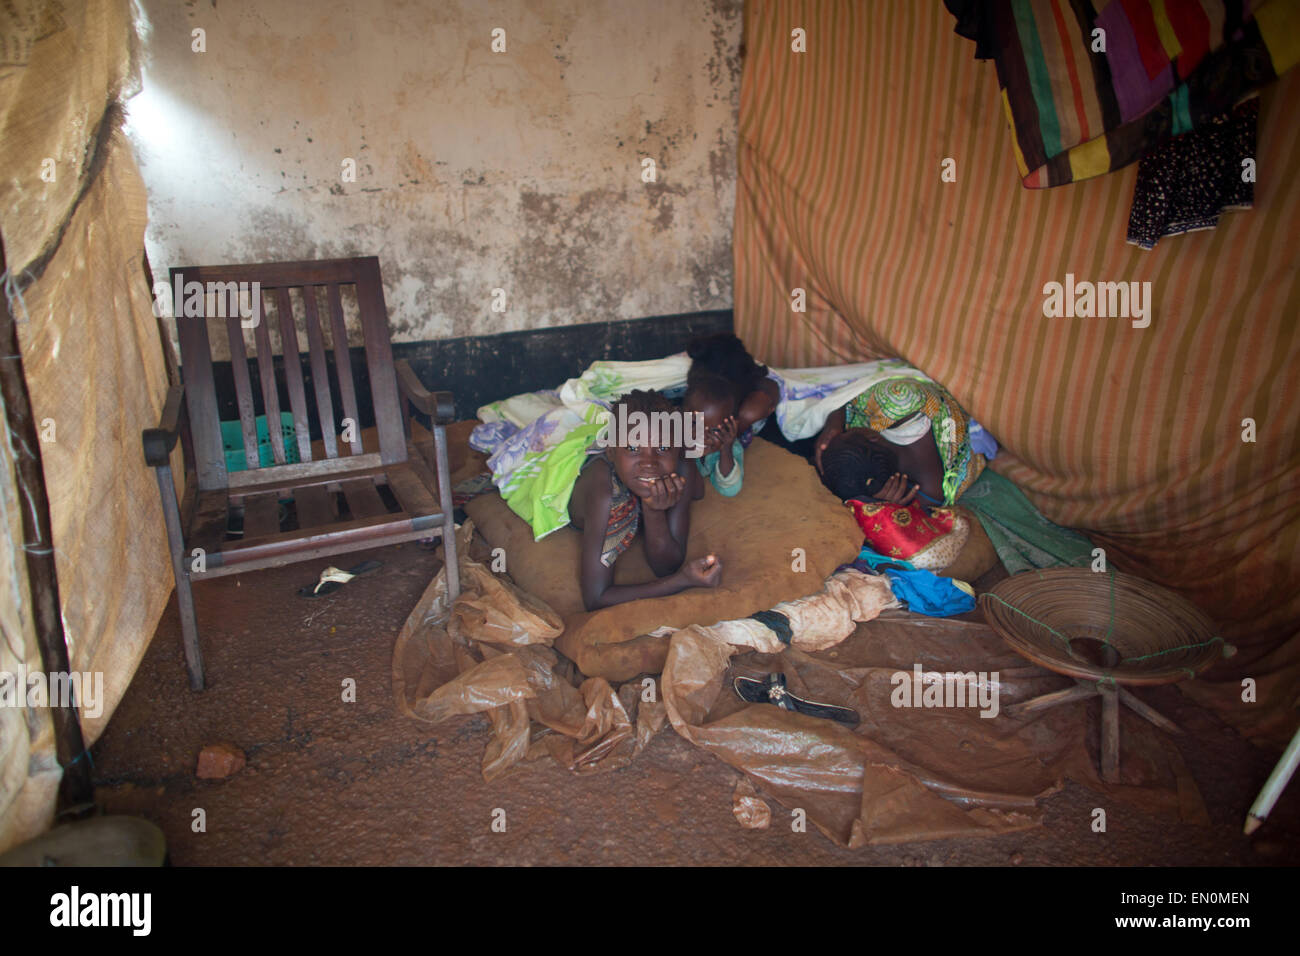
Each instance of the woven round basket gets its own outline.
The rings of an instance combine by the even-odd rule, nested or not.
[[[1195,676],[1233,649],[1217,633],[1206,615],[1177,594],[1136,577],[1119,573],[1096,573],[1087,569],[1059,568],[1021,573],[1004,580],[979,598],[989,625],[1017,652],[1037,664],[1064,675],[1095,680],[1108,679],[1122,684],[1151,685],[1169,683]]]

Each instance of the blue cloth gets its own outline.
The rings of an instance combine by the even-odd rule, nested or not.
[[[875,573],[876,567],[882,564],[895,565],[901,565],[908,569],[916,569],[911,562],[900,559],[879,554],[864,544],[861,552],[857,560],[841,567],[855,567],[868,573]]]
[[[951,579],[940,577],[927,570],[917,569],[889,569],[884,572],[889,579],[895,597],[904,602],[909,610],[929,616],[944,617],[971,611],[975,606],[975,598],[955,586]]]
[[[983,454],[987,460],[994,460],[999,450],[999,446],[996,440],[976,421],[972,419],[969,428],[969,439],[972,451],[978,454]]]
[[[481,423],[473,429],[469,441],[470,447],[484,453],[490,454],[498,448],[508,439],[519,432],[519,427],[507,421],[494,421],[496,422]]]
[[[881,565],[887,566],[883,572],[888,578],[895,597],[906,604],[909,610],[929,616],[942,617],[968,612],[975,608],[975,599],[953,583],[951,579],[939,576],[928,570],[918,569],[909,562],[883,555],[864,545],[856,561],[847,566],[869,573],[879,573],[874,570]]]

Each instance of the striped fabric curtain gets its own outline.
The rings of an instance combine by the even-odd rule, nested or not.
[[[1300,275],[1300,70],[1292,70],[1262,92],[1254,210],[1226,214],[1217,229],[1169,239],[1147,253],[1124,242],[1137,167],[1049,190],[1022,189],[993,64],[978,61],[939,0],[749,0],[746,15],[734,253],[736,329],[758,358],[775,366],[816,366],[899,355],[942,383],[1005,445],[993,468],[1017,482],[1051,520],[1087,531],[1113,566],[1182,592],[1205,609],[1242,653],[1184,688],[1212,703],[1241,728],[1284,741],[1292,733],[1300,674],[1300,561]],[[1048,317],[1045,290],[1053,281],[1067,290],[1082,283],[1133,283],[1149,293],[1147,317]],[[1240,677],[1257,680],[1259,703],[1242,703]]]

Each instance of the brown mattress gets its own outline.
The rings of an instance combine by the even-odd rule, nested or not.
[[[691,589],[672,596],[636,601],[594,612],[585,612],[579,586],[580,533],[567,527],[536,543],[526,522],[513,513],[498,494],[481,495],[464,507],[490,547],[505,549],[506,571],[518,585],[545,601],[564,619],[566,627],[555,646],[576,662],[583,673],[616,681],[661,670],[668,639],[645,636],[661,626],[681,627],[742,617],[818,591],[836,567],[856,557],[862,538],[850,512],[822,486],[815,472],[805,460],[761,439],[747,449],[745,487],[736,498],[725,498],[709,488],[704,499],[692,505],[688,559],[716,553],[723,562],[723,581],[717,589]],[[618,584],[652,580],[640,537],[616,564],[615,579]]]

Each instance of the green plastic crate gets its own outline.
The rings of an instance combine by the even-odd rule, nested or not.
[[[241,421],[221,421],[222,440],[227,472],[247,470],[247,465]],[[300,462],[292,412],[281,412],[281,428],[285,450],[286,463]],[[258,441],[259,466],[264,467],[274,464],[274,457],[265,415],[255,418]]]

